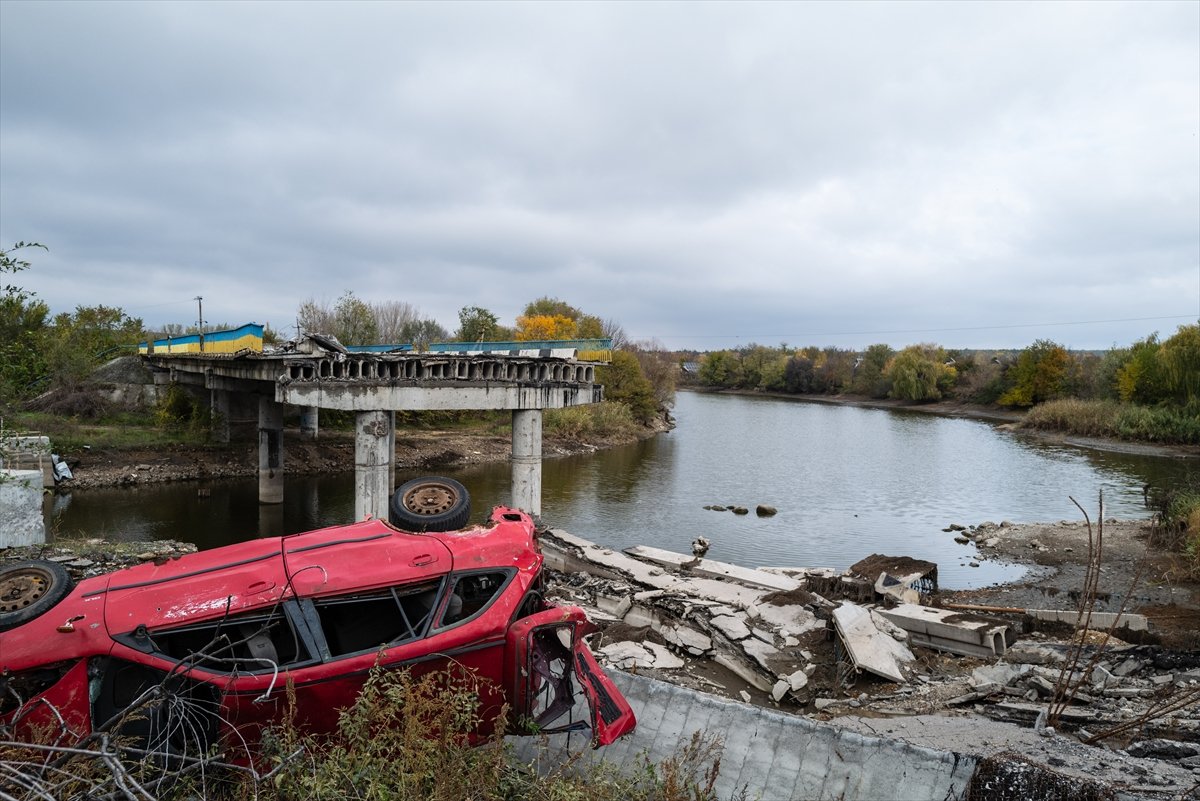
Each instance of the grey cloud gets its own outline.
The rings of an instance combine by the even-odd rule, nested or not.
[[[826,333],[1190,314],[1200,299],[1195,266],[1200,259],[1200,86],[1196,4],[538,4],[139,4],[0,3],[0,233],[4,241],[39,238],[54,248],[28,280],[56,308],[102,300],[177,319],[154,297],[210,294],[221,318],[287,320],[303,298],[354,288],[360,295],[408,299],[452,328],[460,305],[482,304],[509,320],[531,297],[553,294],[672,346],[710,330],[733,339],[690,343],[715,347],[759,334]],[[1066,329],[1083,345],[1133,339],[1170,323]],[[995,331],[923,339],[1022,344],[1063,329]]]

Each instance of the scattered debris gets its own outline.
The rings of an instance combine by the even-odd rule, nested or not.
[[[1039,629],[1075,625],[1079,612],[1051,610],[1042,615],[1023,607],[951,608],[938,596],[936,564],[874,554],[843,573],[829,568],[769,567],[754,569],[644,546],[618,552],[554,529],[540,537],[549,565],[558,570],[550,589],[589,609],[604,629],[600,641],[611,645],[626,637],[637,650],[616,649],[613,656],[634,653],[633,671],[727,697],[837,721],[855,721],[855,729],[870,732],[880,716],[896,722],[886,732],[897,737],[905,720],[922,715],[922,733],[951,713],[982,723],[1026,732],[1048,747],[1067,740],[1090,754],[1097,751],[1081,742],[1100,742],[1108,748],[1130,748],[1129,765],[1116,762],[1105,778],[1128,787],[1152,785],[1164,771],[1163,787],[1180,787],[1181,776],[1200,775],[1200,730],[1200,652],[1182,652],[1151,645],[1132,645],[1094,631],[1073,646],[1070,631],[1058,638]],[[1076,692],[1054,726],[1044,725],[1064,668]],[[1170,768],[1127,779],[1125,775],[1138,766],[1135,752]],[[683,665],[664,668],[650,644],[660,639]],[[975,537],[1009,528],[986,523],[970,530]],[[1121,611],[1121,620],[1137,630],[1145,618]],[[1065,770],[1062,757],[1036,770]],[[1093,612],[1091,626],[1110,621]]]

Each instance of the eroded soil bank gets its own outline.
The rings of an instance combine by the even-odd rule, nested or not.
[[[257,443],[236,442],[229,445],[197,446],[174,445],[166,448],[91,448],[68,454],[67,459],[75,478],[63,488],[73,490],[163,482],[256,476],[258,461]],[[402,469],[424,468],[432,471],[449,467],[505,461],[511,457],[511,436],[470,430],[421,430],[397,431],[396,466]],[[313,475],[354,471],[354,438],[351,432],[332,430],[322,431],[317,439],[308,439],[291,430],[285,432],[284,469],[292,475]],[[543,442],[543,456],[551,458],[589,452],[631,443],[667,429],[665,424],[625,436],[564,437],[547,434]]]

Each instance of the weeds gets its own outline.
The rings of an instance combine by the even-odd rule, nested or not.
[[[1073,435],[1169,444],[1200,444],[1200,410],[1195,403],[1184,407],[1163,406],[1153,407],[1114,401],[1070,399],[1060,399],[1039,404],[1030,410],[1021,423],[1021,427],[1065,432]]]
[[[640,428],[628,406],[619,402],[606,401],[599,404],[545,411],[544,425],[546,433],[561,437],[577,439],[592,437],[633,436]]]
[[[1087,644],[1086,633],[1092,629],[1091,625],[1099,595],[1099,581],[1102,570],[1104,537],[1104,513],[1103,492],[1099,496],[1097,528],[1093,531],[1092,522],[1086,511],[1074,498],[1069,498],[1083,514],[1088,529],[1088,549],[1084,580],[1079,599],[1077,626],[1077,635],[1073,640],[1071,649],[1056,682],[1047,711],[1047,724],[1057,728],[1062,714],[1091,676],[1094,669],[1099,663],[1134,590],[1140,582],[1144,565],[1140,565],[1122,599],[1121,605],[1084,668],[1079,670]]]
[[[1046,711],[1046,724],[1058,728],[1063,712],[1076,698],[1082,688],[1091,681],[1093,672],[1103,658],[1120,618],[1142,577],[1145,563],[1140,564],[1123,596],[1121,605],[1085,663],[1084,655],[1088,645],[1087,632],[1093,630],[1091,625],[1099,596],[1099,579],[1102,571],[1104,538],[1103,522],[1104,514],[1103,494],[1100,494],[1097,527],[1094,534],[1091,520],[1081,505],[1071,498],[1083,514],[1088,528],[1088,550],[1084,581],[1079,600],[1077,630],[1066,661],[1061,669]],[[1194,707],[1200,700],[1200,688],[1191,687],[1178,691],[1165,690],[1148,710],[1139,716],[1085,737],[1082,741],[1090,745],[1143,728],[1149,723],[1169,717],[1181,710]]]
[[[1146,506],[1154,512],[1150,543],[1155,546],[1178,552],[1182,555],[1182,572],[1189,578],[1200,578],[1200,480],[1194,477],[1191,481],[1166,489],[1146,487]]]
[[[162,732],[190,731],[219,712],[215,706],[186,690],[186,667],[143,692],[125,709],[82,739],[69,735],[64,722],[41,727],[30,743],[5,739],[11,732],[0,732],[0,797],[15,799],[112,799],[116,801],[182,801],[199,797],[216,801],[483,801],[716,801],[722,743],[708,733],[693,733],[669,758],[654,764],[644,753],[625,769],[603,762],[589,764],[578,754],[546,772],[517,762],[504,738],[506,710],[494,719],[483,711],[481,699],[494,694],[481,678],[460,667],[422,674],[373,668],[354,704],[341,711],[335,733],[317,736],[307,732],[297,708],[294,688],[287,686],[286,715],[263,733],[258,750],[249,755],[240,744],[230,749],[197,737],[167,737],[138,745],[120,734],[125,723],[149,718],[163,722]],[[181,726],[164,721],[164,711],[182,716]],[[744,787],[733,799],[746,799]]]

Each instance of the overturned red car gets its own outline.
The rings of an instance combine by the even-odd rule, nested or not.
[[[170,686],[170,697],[193,702],[185,736],[203,745],[256,742],[263,728],[287,714],[289,685],[301,724],[312,732],[333,731],[341,709],[352,703],[372,668],[409,669],[416,673],[464,668],[477,680],[486,731],[507,703],[511,730],[589,731],[594,746],[606,745],[633,729],[636,720],[628,703],[594,659],[583,638],[594,629],[580,608],[549,604],[543,597],[542,559],[532,518],[518,510],[497,505],[485,525],[462,529],[470,510],[466,489],[451,479],[429,478],[407,482],[392,497],[390,521],[374,520],[283,537],[255,540],[89,578],[72,587],[65,570],[54,562],[22,562],[0,570],[0,727],[18,740],[55,727],[81,737],[117,718],[151,688]],[[165,697],[123,723],[120,733],[151,751],[170,749],[181,728],[171,722],[172,698]],[[589,712],[573,720],[578,686]]]

